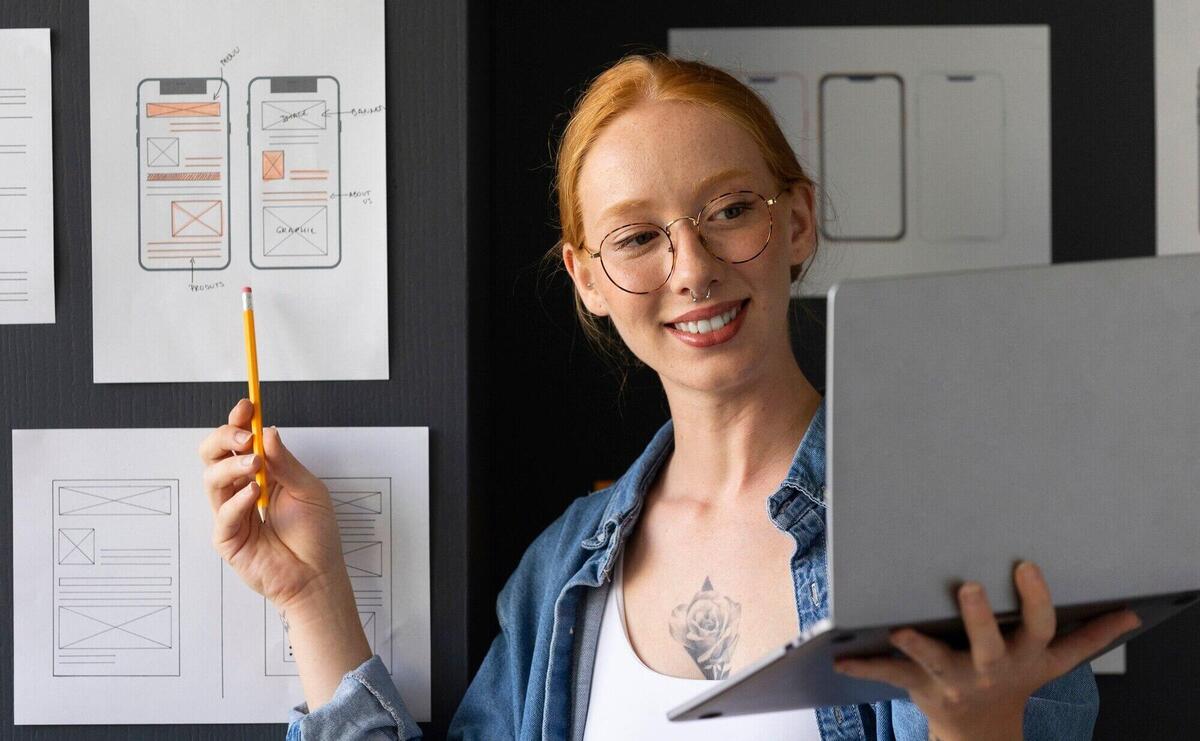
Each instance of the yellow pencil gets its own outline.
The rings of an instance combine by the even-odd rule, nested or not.
[[[261,397],[258,370],[252,291],[250,287],[244,287],[242,291],[243,318],[249,389],[249,398],[253,406],[252,426],[253,440],[253,450],[262,462],[255,476],[259,489],[257,509],[261,521],[265,522],[266,510],[269,500],[269,492],[263,436],[263,422]]]

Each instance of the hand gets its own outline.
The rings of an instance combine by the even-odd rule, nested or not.
[[[970,644],[969,651],[955,651],[945,644],[909,628],[893,631],[890,640],[907,658],[838,659],[834,669],[853,677],[889,683],[905,689],[928,720],[931,738],[943,741],[958,739],[1021,739],[1025,704],[1030,695],[1048,681],[1061,676],[1141,623],[1131,610],[1116,611],[1091,620],[1070,633],[1055,639],[1056,617],[1048,588],[1040,571],[1032,562],[1021,562],[1013,573],[1021,605],[1021,624],[1010,638],[1002,635],[981,584],[968,582],[958,590],[959,607]]]
[[[265,462],[252,452],[250,424],[254,406],[244,398],[229,412],[228,423],[214,430],[201,444],[198,452],[205,463],[204,486],[214,513],[213,545],[218,554],[233,567],[246,584],[285,611],[290,604],[308,597],[313,590],[350,588],[340,547],[339,533],[327,487],[288,451],[275,428],[264,429],[264,446],[271,490],[266,525],[261,522],[255,507],[259,489],[253,475]]]

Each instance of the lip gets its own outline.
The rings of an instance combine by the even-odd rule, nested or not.
[[[697,321],[710,318],[726,312],[736,307],[743,305],[747,300],[743,299],[739,300],[730,301],[703,308],[694,310],[681,315],[665,323],[666,324],[675,324],[680,322]]]
[[[698,348],[705,348],[725,343],[731,340],[739,331],[744,319],[749,299],[745,299],[741,302],[736,301],[714,307],[717,311],[707,309],[683,315],[685,317],[696,317],[680,320],[684,321],[695,321],[712,316],[740,305],[741,309],[733,320],[718,330],[700,334],[692,334],[669,325],[664,325],[665,330],[687,345]]]

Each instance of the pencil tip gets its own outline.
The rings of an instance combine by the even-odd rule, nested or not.
[[[261,522],[265,523],[265,507],[261,505],[257,505],[257,511],[259,515]]]

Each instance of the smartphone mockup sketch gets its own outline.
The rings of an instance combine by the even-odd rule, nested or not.
[[[808,128],[807,91],[805,78],[797,72],[756,72],[743,75],[740,80],[759,94],[769,105],[791,146],[803,165],[807,167],[809,160],[810,137]]]
[[[819,87],[820,147],[820,173],[828,198],[823,199],[821,225],[823,234],[831,240],[852,241],[898,241],[904,236],[906,227],[905,138],[904,81],[895,73],[840,73],[822,76]]]
[[[138,85],[136,131],[138,170],[138,257],[140,265],[147,270],[221,270],[230,264],[229,134],[228,85],[220,78],[163,78],[142,80]]]
[[[340,90],[338,81],[330,76],[303,77],[257,77],[248,86],[248,123],[250,218],[250,260],[259,269],[335,268],[341,261],[340,184]]]
[[[919,80],[916,103],[917,153],[917,228],[922,237],[931,242],[994,240],[1003,237],[1005,209],[1005,164],[1004,155],[1005,121],[1004,85],[1001,76],[989,72],[924,74]]]

